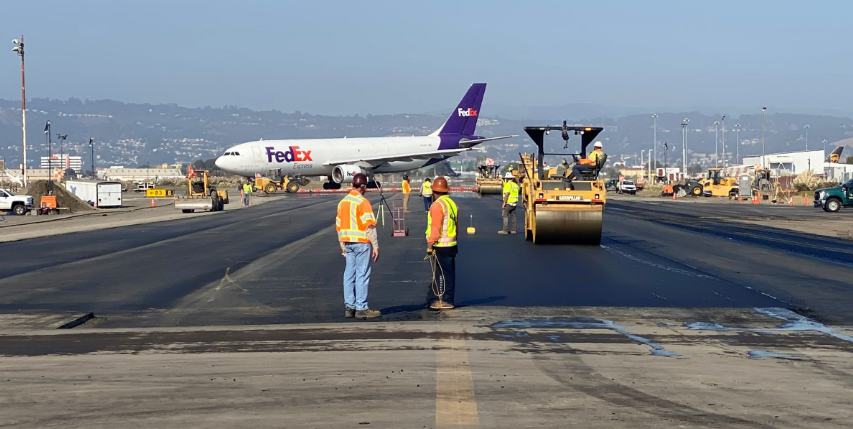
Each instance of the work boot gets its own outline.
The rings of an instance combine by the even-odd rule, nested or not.
[[[360,319],[364,319],[375,318],[381,316],[381,312],[377,310],[373,310],[368,308],[363,310],[356,310],[354,316],[356,318]]]
[[[352,308],[345,308],[345,318],[353,318],[355,315],[356,310]]]
[[[448,310],[456,308],[454,304],[449,302],[444,301],[442,302],[441,303],[441,310]]]
[[[500,235],[506,235],[510,233],[504,230],[499,230],[498,233]]]
[[[509,233],[511,234],[517,234],[517,231],[514,230]]]
[[[430,303],[429,308],[436,311],[441,310],[442,306],[442,302],[439,300],[435,300]]]

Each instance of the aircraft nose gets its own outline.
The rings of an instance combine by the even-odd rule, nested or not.
[[[222,156],[221,156],[215,160],[215,164],[218,168],[223,169],[226,167],[224,165],[225,163]]]

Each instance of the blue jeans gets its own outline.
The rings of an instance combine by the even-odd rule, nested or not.
[[[432,195],[428,196],[423,196],[423,198],[425,210],[426,211],[428,212],[432,203]]]
[[[346,267],[343,276],[343,291],[345,306],[346,308],[358,310],[364,310],[368,308],[368,288],[371,269],[371,245],[368,243],[347,243],[345,256],[346,262]]]

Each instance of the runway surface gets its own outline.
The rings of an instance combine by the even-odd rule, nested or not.
[[[682,204],[613,200],[607,206],[602,246],[539,245],[523,241],[523,235],[499,236],[500,201],[471,194],[456,195],[463,232],[472,217],[478,233],[460,236],[457,303],[469,307],[579,306],[705,308],[785,307],[826,323],[853,323],[853,245],[848,241],[731,222],[730,217],[813,216],[807,208],[775,208],[728,204]],[[97,327],[177,326],[342,321],[341,278],[344,262],[338,251],[334,229],[334,210],[340,195],[293,196],[261,206],[210,216],[49,237],[0,244],[0,312],[95,312]],[[430,273],[424,255],[425,214],[418,209],[406,215],[411,234],[405,238],[390,238],[390,216],[381,232],[381,259],[374,267],[370,290],[370,306],[383,310],[383,320],[422,320],[436,317],[425,309]],[[413,196],[410,207],[421,208],[419,198]]]

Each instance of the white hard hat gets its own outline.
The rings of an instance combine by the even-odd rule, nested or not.
[[[514,177],[512,173],[510,172],[506,172],[504,176],[505,179],[513,179]]]
[[[601,142],[602,141],[596,141],[594,144],[594,148],[602,148],[603,146]]]

